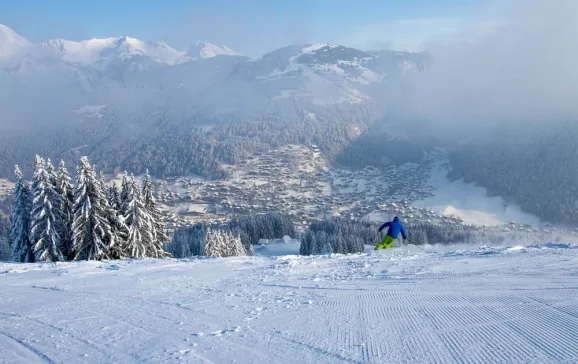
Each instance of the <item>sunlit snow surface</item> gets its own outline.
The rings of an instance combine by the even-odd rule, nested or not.
[[[0,264],[0,363],[450,363],[578,363],[578,248],[562,244],[541,246],[488,248],[467,246],[457,248],[411,247],[347,256],[339,255],[311,257],[294,256],[175,260],[138,260],[49,264]]]
[[[447,177],[447,169],[443,167],[438,163],[433,169],[429,184],[434,187],[433,196],[413,203],[415,207],[430,208],[440,214],[447,216],[455,216],[460,217],[466,224],[481,225],[496,225],[507,224],[513,221],[522,224],[528,224],[534,226],[539,226],[540,220],[536,217],[530,214],[522,212],[519,206],[512,204],[506,204],[502,197],[497,196],[493,197],[489,196],[486,189],[471,183],[466,183],[462,180],[450,182]]]

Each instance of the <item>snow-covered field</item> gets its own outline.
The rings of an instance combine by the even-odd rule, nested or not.
[[[364,254],[309,257],[294,256],[175,260],[139,260],[21,265],[0,263],[0,363],[413,363],[578,363],[578,248],[566,245],[497,248],[402,248]]]
[[[455,216],[461,218],[466,224],[483,225],[500,225],[507,224],[513,221],[520,224],[526,224],[534,226],[540,226],[540,219],[530,214],[521,211],[520,206],[505,203],[502,197],[497,196],[493,197],[489,196],[486,189],[471,183],[466,183],[462,180],[450,182],[447,177],[447,170],[438,163],[432,170],[429,185],[433,187],[433,196],[414,202],[414,207],[429,208],[438,213],[447,216]]]

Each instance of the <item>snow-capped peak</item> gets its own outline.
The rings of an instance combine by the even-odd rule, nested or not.
[[[7,59],[12,56],[17,54],[24,50],[30,46],[30,42],[15,32],[10,28],[4,25],[0,24],[0,60]]]
[[[92,63],[107,58],[116,58],[125,59],[135,56],[147,56],[160,63],[173,64],[178,63],[184,59],[184,54],[172,48],[165,43],[159,42],[145,42],[138,39],[126,36],[109,38],[99,39],[98,38],[81,41],[72,41],[60,39],[56,39],[50,40],[41,44],[44,48],[50,49],[59,53],[60,58],[66,61],[76,63]]]
[[[219,46],[208,42],[202,41],[197,41],[192,45],[190,46],[186,53],[187,56],[193,59],[197,59],[199,58],[204,59],[213,57],[221,55],[231,55],[229,56],[240,55],[225,45]]]
[[[328,49],[336,48],[338,46],[326,43],[315,43],[317,44],[312,44],[307,46],[302,49],[302,53],[313,53],[316,51],[317,51],[326,47],[328,47]]]

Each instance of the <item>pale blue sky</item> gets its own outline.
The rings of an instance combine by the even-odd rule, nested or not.
[[[471,29],[477,8],[489,0],[247,0],[163,0],[84,0],[80,1],[68,0],[0,0],[0,21],[31,41],[35,42],[57,37],[73,40],[126,35],[145,40],[162,40],[177,48],[182,48],[197,39],[227,45],[241,53],[255,56],[285,45],[299,43],[324,42],[339,43],[364,49],[387,48],[415,50]]]

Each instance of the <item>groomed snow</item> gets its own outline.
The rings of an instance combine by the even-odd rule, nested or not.
[[[578,363],[578,248],[561,244],[530,247],[437,249],[433,247],[393,250],[346,256],[301,257],[297,256],[175,260],[140,260],[46,264],[0,264],[0,363],[403,363]]]

